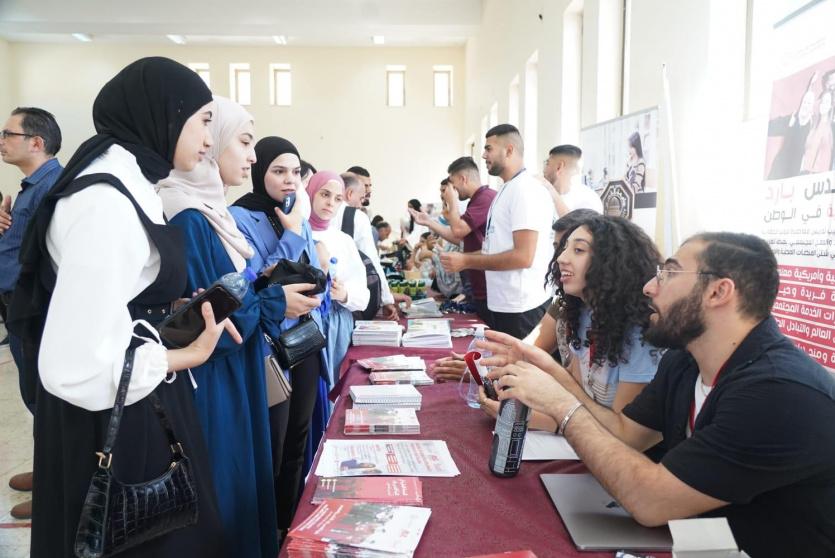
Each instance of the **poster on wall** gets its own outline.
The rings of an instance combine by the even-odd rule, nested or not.
[[[583,182],[601,197],[605,214],[623,216],[633,221],[654,238],[656,231],[657,192],[659,187],[658,168],[658,141],[659,111],[657,106],[585,128],[581,132],[581,147],[583,151]]]
[[[760,233],[770,244],[778,259],[781,282],[773,313],[782,331],[815,360],[835,373],[835,210],[835,109],[835,44],[826,25],[820,25],[835,18],[834,2],[810,4],[778,22],[773,29],[776,66],[769,117],[763,185],[760,207],[762,225]]]

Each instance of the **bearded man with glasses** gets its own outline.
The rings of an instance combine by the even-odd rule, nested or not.
[[[734,233],[702,233],[689,238],[642,288],[653,310],[644,341],[667,349],[654,379],[618,414],[592,401],[562,367],[531,349],[487,343],[494,353],[492,377],[498,380],[500,399],[513,398],[550,415],[586,466],[608,491],[638,522],[650,526],[665,525],[669,520],[697,516],[725,516],[740,548],[752,556],[835,557],[835,378],[781,333],[771,312],[779,287],[778,265],[769,244],[756,236]],[[666,452],[659,463],[651,462],[641,452],[663,441]]]

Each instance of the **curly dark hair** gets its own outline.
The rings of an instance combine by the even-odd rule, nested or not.
[[[555,277],[556,292],[560,307],[560,317],[566,321],[568,341],[574,349],[594,344],[593,362],[601,366],[606,360],[613,365],[627,361],[624,357],[628,333],[636,325],[643,331],[648,327],[651,311],[648,298],[643,294],[643,285],[656,273],[656,266],[662,262],[661,255],[651,238],[637,225],[620,217],[596,215],[587,218],[573,229],[586,226],[592,235],[591,261],[585,275],[584,300],[564,293],[557,270]],[[591,314],[591,323],[586,340],[579,339],[579,317],[584,305],[588,306]],[[558,269],[557,258],[565,248],[565,244],[572,231],[567,231],[551,262],[550,270]]]

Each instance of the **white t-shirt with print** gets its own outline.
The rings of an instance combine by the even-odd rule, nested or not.
[[[492,311],[507,313],[522,313],[542,305],[552,294],[545,288],[544,280],[553,252],[553,231],[551,227],[555,217],[554,207],[549,194],[544,186],[525,170],[500,187],[488,214],[486,233],[482,248],[483,254],[497,254],[514,249],[513,231],[530,230],[538,232],[535,254],[531,268],[503,271],[485,271],[488,308]]]
[[[580,313],[578,337],[581,341],[580,349],[575,349],[570,343],[569,346],[573,359],[578,359],[579,363],[582,387],[587,394],[598,403],[610,408],[614,401],[619,382],[648,383],[654,378],[659,363],[664,351],[641,340],[641,330],[636,326],[630,330],[625,340],[621,360],[614,366],[607,360],[602,364],[591,363],[591,351],[586,341],[591,322],[591,315],[589,309],[585,308]]]

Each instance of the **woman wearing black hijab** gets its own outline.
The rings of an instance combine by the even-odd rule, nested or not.
[[[248,264],[258,273],[265,273],[282,258],[305,262],[322,270],[310,225],[307,219],[302,218],[302,200],[310,201],[301,185],[301,163],[297,147],[284,138],[271,136],[260,139],[255,147],[256,163],[252,165],[253,191],[237,200],[230,209],[239,229],[255,251]],[[323,347],[320,354],[311,356],[286,373],[292,383],[293,393],[289,400],[270,408],[269,412],[278,524],[283,533],[289,528],[297,507],[302,480],[306,475],[330,416],[327,382],[329,377],[327,352]],[[311,309],[309,314],[324,333],[327,305]],[[286,216],[280,208],[286,196],[299,192],[292,210]],[[287,318],[279,325],[282,332],[298,324],[298,319]]]
[[[174,168],[186,170],[193,168],[212,141],[206,127],[211,118],[211,93],[195,73],[168,58],[146,58],[129,65],[103,87],[92,108],[97,134],[80,146],[33,218],[21,249],[22,272],[10,309],[9,328],[24,339],[24,372],[32,385],[37,384],[31,557],[72,557],[80,513],[102,446],[128,347],[134,348],[133,369],[122,419],[111,460],[112,471],[122,483],[140,483],[160,477],[172,463],[170,445],[149,400],[161,400],[176,437],[190,461],[198,500],[198,522],[127,550],[119,556],[227,556],[204,441],[194,409],[191,382],[175,372],[202,364],[210,355],[225,327],[236,340],[241,338],[227,320],[215,325],[210,304],[203,307],[206,329],[196,341],[184,349],[167,350],[154,337],[153,323],[161,322],[186,285],[182,237],[176,229],[165,225],[161,203],[152,186]]]

